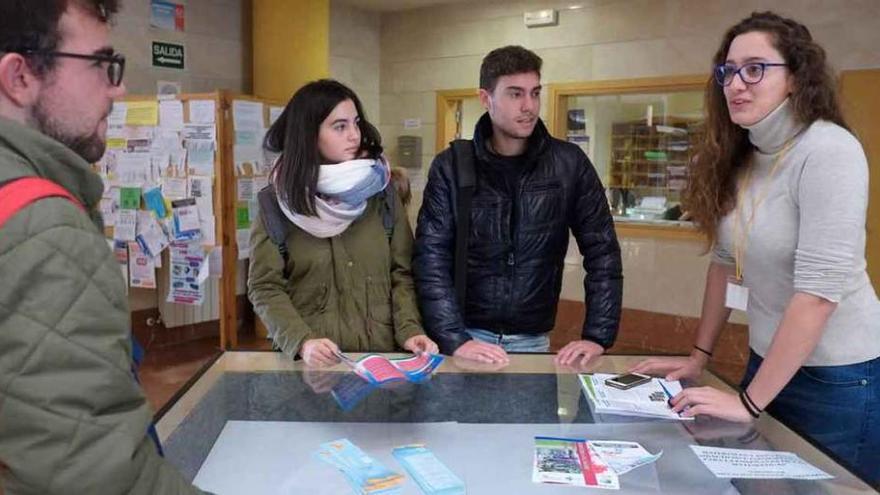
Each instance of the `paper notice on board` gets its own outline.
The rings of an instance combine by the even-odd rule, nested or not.
[[[186,146],[188,157],[188,166],[189,174],[196,175],[205,175],[214,176],[214,142],[205,140],[186,140]]]
[[[249,258],[251,249],[250,244],[250,228],[246,229],[240,229],[236,230],[236,239],[238,251],[238,260],[244,260]]]
[[[157,126],[159,118],[159,106],[158,101],[128,101],[127,104],[127,112],[125,122],[126,126]]]
[[[119,153],[116,158],[116,179],[118,183],[142,186],[151,182],[152,172],[152,155],[148,152],[136,152],[132,153]]]
[[[159,101],[159,125],[162,129],[178,131],[182,130],[184,126],[184,122],[183,103],[178,100]]]
[[[184,177],[186,174],[185,163],[186,165],[187,151],[184,147],[169,151],[169,167],[163,174],[164,176],[179,177]]]
[[[216,121],[216,109],[214,100],[191,100],[189,103],[189,122],[197,124],[214,124]]]
[[[140,210],[138,214],[137,234],[136,239],[142,250],[146,255],[152,258],[158,257],[161,253],[169,244],[169,240],[167,235],[154,216],[148,211]]]
[[[691,448],[699,459],[716,477],[723,478],[758,479],[797,479],[808,480],[831,479],[832,476],[806,462],[795,454],[790,452],[736,449],[690,445]]]
[[[185,140],[216,141],[216,127],[212,124],[185,124],[182,134],[182,138]]]
[[[200,215],[199,220],[200,222],[201,244],[207,247],[216,245],[216,218],[212,215],[210,216]]]
[[[188,197],[196,198],[196,204],[199,210],[200,216],[214,216],[213,201],[213,181],[212,177],[204,176],[190,176],[188,179]]]
[[[222,257],[223,251],[222,246],[215,246],[209,254],[209,276],[217,278],[222,277],[223,270]]]
[[[137,210],[125,209],[120,209],[118,213],[114,227],[114,239],[121,241],[136,241]]]
[[[131,287],[153,289],[157,288],[155,269],[155,264],[153,258],[143,251],[137,242],[130,242],[128,245],[129,251],[128,262],[129,274],[129,283]]]
[[[276,106],[269,106],[269,114],[270,126],[275,123],[275,122],[281,115],[283,113],[284,107]]]
[[[203,282],[210,270],[206,265],[207,258],[204,250],[198,241],[194,242],[175,242],[170,245],[169,261],[170,265],[169,276],[169,289],[167,302],[192,305],[200,305],[204,302],[205,288]],[[204,270],[205,274],[201,275]]]
[[[105,190],[100,203],[100,209],[103,220],[105,226],[112,227],[115,225],[120,207],[120,189],[117,187],[109,187]]]
[[[254,189],[255,183],[253,178],[239,178],[237,182],[237,201],[242,202],[247,202],[251,201],[255,199],[255,193]]]
[[[169,200],[177,200],[187,198],[187,179],[183,178],[170,177],[162,178],[162,192],[165,198]]]
[[[235,100],[233,103],[233,122],[235,131],[260,129],[265,127],[264,122],[263,104],[259,102],[255,102],[240,100]]]
[[[112,105],[111,112],[107,119],[108,127],[115,127],[125,126],[127,114],[128,107],[126,102],[116,101]]]

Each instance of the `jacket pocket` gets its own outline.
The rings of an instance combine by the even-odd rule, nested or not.
[[[829,366],[801,367],[798,372],[802,376],[811,381],[817,384],[836,387],[854,387],[867,385],[870,381],[870,377],[867,369],[868,363],[857,363],[857,364],[838,366]]]
[[[564,222],[565,218],[563,206],[564,197],[562,184],[558,179],[527,184],[524,189],[521,205],[523,230],[532,231],[540,231]]]

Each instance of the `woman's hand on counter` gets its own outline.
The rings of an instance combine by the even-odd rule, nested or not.
[[[302,346],[300,353],[306,365],[313,367],[325,367],[334,365],[338,363],[339,359],[336,355],[339,351],[338,347],[331,339],[321,338],[319,339],[310,339],[305,341]]]
[[[695,379],[699,377],[708,360],[701,356],[696,355],[692,355],[687,357],[660,357],[650,358],[640,362],[631,368],[629,371],[657,376],[664,376],[666,380]]]
[[[745,408],[738,395],[721,391],[712,387],[705,386],[687,388],[672,398],[670,402],[675,412],[680,413],[684,417],[692,417],[698,415],[706,415],[734,422],[743,423],[751,422],[753,418]]]
[[[425,335],[416,335],[406,340],[403,347],[407,350],[415,354],[421,352],[425,352],[431,354],[439,354],[439,347],[435,342]]]

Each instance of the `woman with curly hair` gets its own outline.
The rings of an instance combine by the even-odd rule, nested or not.
[[[817,442],[870,482],[880,482],[880,335],[880,304],[866,272],[865,252],[868,167],[861,144],[847,129],[837,100],[834,79],[826,63],[825,53],[802,24],[769,12],[753,14],[728,30],[714,58],[714,73],[706,88],[706,137],[693,166],[685,203],[713,248],[695,346],[689,357],[648,359],[634,367],[635,371],[665,374],[670,379],[698,377],[711,356],[716,339],[733,308],[748,312],[750,357],[739,396],[708,387],[688,388],[671,400],[675,410],[689,416],[704,414],[734,421],[751,421],[765,409],[786,425]]]

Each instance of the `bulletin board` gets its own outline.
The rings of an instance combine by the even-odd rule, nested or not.
[[[262,143],[266,130],[282,108],[251,97],[219,91],[210,93],[177,95],[172,97],[134,96],[117,101],[108,120],[108,152],[93,166],[106,185],[100,206],[105,222],[105,232],[120,264],[127,286],[159,290],[156,270],[167,270],[167,303],[197,306],[205,304],[205,282],[210,277],[219,277],[220,346],[225,349],[237,347],[236,273],[238,260],[249,257],[249,228],[256,215],[256,193],[265,185],[272,158],[263,154]]]

